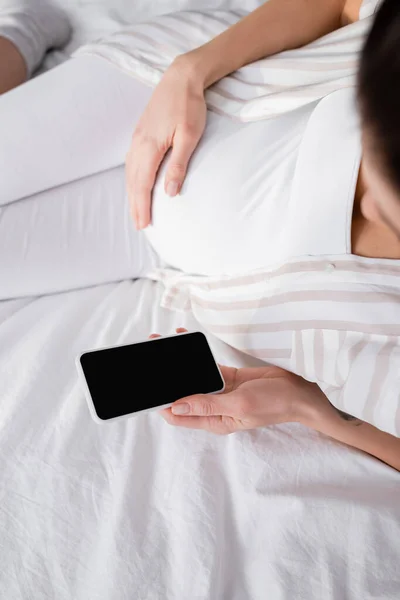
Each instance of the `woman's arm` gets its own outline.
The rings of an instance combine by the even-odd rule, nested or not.
[[[184,66],[189,73],[206,88],[218,80],[247,64],[282,51],[303,46],[341,27],[345,0],[270,0],[221,34],[206,44],[178,58],[176,64]]]
[[[168,150],[172,148],[165,180],[165,190],[168,195],[175,196],[179,193],[183,184],[190,159],[203,134],[206,122],[206,105],[203,91],[214,82],[244,65],[283,50],[301,46],[323,35],[340,27],[345,0],[269,0],[269,1],[210,42],[175,59],[156,88],[152,97],[137,126],[127,158],[127,172],[128,190],[133,218],[139,229],[147,227],[151,220],[151,195],[158,169]]]
[[[322,433],[340,442],[361,450],[375,457],[400,472],[400,439],[382,431],[369,424],[340,411],[333,406],[318,385],[278,367],[243,368],[239,369],[224,366],[220,366],[225,383],[224,393],[214,395],[197,395],[181,399],[174,403],[170,409],[160,411],[165,420],[171,424],[190,428],[203,429],[219,434],[226,434],[280,423],[297,422]],[[179,333],[187,330],[180,328]],[[156,334],[150,337],[160,337]]]
[[[400,472],[400,439],[394,436],[384,432],[361,420],[352,417],[335,409],[331,404],[329,408],[326,404],[327,398],[320,389],[314,384],[311,385],[315,385],[315,393],[320,396],[320,406],[317,401],[309,405],[309,409],[305,411],[304,415],[300,422],[338,441],[363,451],[377,458]]]

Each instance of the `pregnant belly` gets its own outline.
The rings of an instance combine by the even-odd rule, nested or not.
[[[285,232],[285,219],[298,149],[310,110],[303,109],[277,119],[249,124],[238,124],[226,118],[210,113],[205,135],[192,158],[185,183],[179,196],[170,199],[164,192],[165,164],[161,167],[153,194],[152,224],[146,231],[146,235],[159,256],[168,264],[187,273],[206,275],[232,274],[260,268],[281,260],[281,240]]]

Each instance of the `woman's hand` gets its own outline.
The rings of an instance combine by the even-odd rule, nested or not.
[[[203,429],[220,435],[287,422],[301,422],[307,425],[307,420],[311,418],[316,404],[321,405],[321,391],[316,386],[295,375],[277,367],[245,368],[238,369],[224,366],[220,366],[225,383],[225,391],[215,395],[194,395],[176,401],[170,408],[159,411],[168,424],[196,429]],[[325,408],[329,410],[329,401],[325,398]],[[187,330],[181,328],[176,331],[181,334]],[[159,337],[156,333],[151,338]]]
[[[238,369],[230,367],[220,366],[221,371],[226,385],[224,392],[214,395],[195,395],[178,400],[171,407],[160,412],[161,416],[170,424],[195,429],[203,429],[216,434],[224,435],[243,430],[253,429],[288,422],[303,422],[306,416],[307,400],[307,382],[297,376],[277,367],[248,368]]]
[[[315,0],[307,2],[270,0],[204,45],[178,57],[167,70],[155,91],[136,129],[127,159],[128,190],[133,217],[138,228],[145,228],[151,221],[151,194],[159,166],[167,151],[173,149],[164,186],[168,195],[174,196],[178,193],[184,180],[190,158],[204,131],[206,119],[206,106],[203,91],[218,80],[250,63],[285,50],[301,47],[339,27],[343,8],[343,0]]]
[[[204,96],[204,87],[200,79],[195,76],[184,57],[180,57],[169,67],[156,89],[136,128],[127,158],[127,181],[131,210],[137,229],[147,228],[151,220],[151,196],[158,169],[168,150],[172,148],[165,180],[165,191],[170,196],[176,196],[181,189],[187,170],[189,161],[203,134],[205,128],[207,111]]]
[[[196,429],[203,429],[220,435],[287,422],[298,422],[349,446],[362,450],[400,471],[400,439],[382,431],[365,422],[345,414],[335,408],[317,385],[277,367],[245,368],[239,369],[220,366],[225,382],[225,391],[217,395],[194,395],[176,401],[170,408],[159,411],[164,419],[172,425]],[[179,328],[176,333],[184,333],[185,329]],[[152,338],[161,336],[153,333]]]

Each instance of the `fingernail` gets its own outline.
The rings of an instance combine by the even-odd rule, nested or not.
[[[188,404],[184,403],[183,404],[179,404],[172,406],[171,410],[174,415],[182,415],[187,414],[190,412],[190,408]]]
[[[176,196],[178,192],[179,188],[179,183],[175,181],[170,181],[167,186],[167,194],[172,197]]]

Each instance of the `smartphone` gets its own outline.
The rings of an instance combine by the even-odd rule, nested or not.
[[[222,375],[205,335],[200,332],[187,332],[171,336],[156,338],[133,344],[104,348],[82,353],[75,361],[83,386],[91,415],[96,422],[105,422],[122,419],[168,407],[176,400],[194,394],[211,394],[223,391],[225,386]]]

